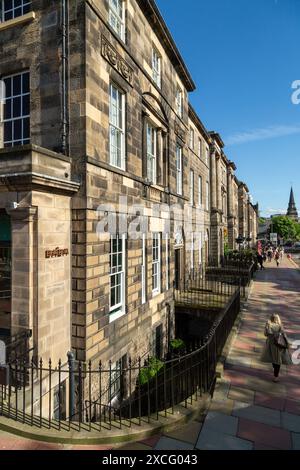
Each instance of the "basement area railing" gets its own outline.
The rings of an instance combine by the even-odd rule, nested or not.
[[[149,423],[174,412],[175,405],[182,404],[186,407],[195,400],[201,400],[203,394],[213,393],[216,376],[216,365],[235,321],[240,310],[240,289],[236,288],[222,312],[205,338],[196,342],[191,349],[162,362],[149,359],[144,363],[139,359],[134,364],[129,357],[128,363],[121,361],[114,369],[111,363],[107,365],[100,362],[97,367],[80,362],[59,363],[54,366],[50,360],[48,364],[22,361],[17,360],[0,369],[0,414],[6,417],[29,425],[60,430],[93,430],[130,428],[133,424],[141,425],[145,420]]]

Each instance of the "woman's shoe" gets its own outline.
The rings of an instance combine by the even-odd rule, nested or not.
[[[274,377],[273,379],[273,383],[274,381],[275,383],[279,382],[279,378],[278,377]]]

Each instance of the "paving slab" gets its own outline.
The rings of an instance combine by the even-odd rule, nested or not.
[[[219,412],[213,411],[209,411],[206,417],[202,430],[202,432],[208,429],[218,432],[235,436],[237,432],[238,426],[238,418],[224,414]]]
[[[168,437],[185,442],[195,445],[202,427],[202,424],[197,422],[193,422],[181,428],[171,432],[167,433],[164,434],[164,436]]]
[[[281,418],[279,410],[272,409],[256,405],[251,405],[236,401],[234,407],[232,415],[237,417],[246,419],[262,423],[267,425],[281,427]]]
[[[300,416],[285,412],[283,412],[281,413],[282,419],[282,426],[283,428],[293,432],[300,433]]]
[[[206,429],[201,432],[200,436],[196,445],[196,449],[201,450],[252,450],[254,445],[250,441],[233,436],[223,433],[211,430],[212,429]]]
[[[233,410],[234,402],[234,401],[230,399],[218,401],[214,399],[211,403],[209,409],[210,411],[214,411],[222,413],[227,415],[231,415]]]
[[[254,402],[255,391],[253,390],[247,389],[245,388],[231,387],[228,396],[231,400],[236,400],[240,402],[243,402],[253,404]]]
[[[285,430],[279,428],[266,425],[265,424],[241,418],[239,421],[239,424],[237,436],[244,439],[254,442],[256,444],[262,444],[271,447],[283,450],[289,450],[292,448],[292,444],[291,433]]]
[[[156,450],[192,450],[194,449],[194,445],[189,444],[185,442],[163,436],[160,439],[154,448]]]
[[[292,433],[292,446],[293,450],[300,450],[300,433]]]

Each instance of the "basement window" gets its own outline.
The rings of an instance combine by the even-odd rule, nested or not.
[[[31,0],[0,0],[0,21],[3,22],[8,21],[13,19],[24,15],[30,12],[31,10],[31,4],[32,4]]]

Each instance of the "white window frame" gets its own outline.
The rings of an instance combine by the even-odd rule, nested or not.
[[[110,305],[109,303],[110,311],[110,316],[109,321],[111,323],[125,314],[125,292],[126,288],[125,284],[126,276],[126,266],[125,268],[126,254],[125,252],[126,248],[126,240],[125,233],[121,235],[111,236],[110,245]],[[120,302],[113,305],[111,303],[112,282],[112,278],[120,275],[120,281],[118,285],[120,286]],[[113,255],[120,254],[121,252],[122,262],[121,269],[114,272],[112,272],[112,261]],[[113,240],[116,239],[121,240],[121,247],[122,251],[113,252]]]
[[[161,68],[162,59],[161,55],[155,47],[153,47],[152,50],[152,78],[155,84],[160,88],[161,88],[161,74],[162,66]]]
[[[161,293],[161,233],[155,231],[152,235],[152,295],[156,295]]]
[[[125,170],[125,93],[117,86],[113,83],[110,84],[109,107],[109,157],[110,165],[120,169]],[[119,135],[120,141],[120,147],[113,145],[112,138],[113,132]],[[117,93],[116,105],[113,103],[113,99],[112,95],[114,89]],[[117,156],[115,162],[113,159],[113,154],[112,150],[113,146],[116,150]],[[113,112],[114,108],[116,108],[115,112],[116,116],[116,122],[113,122]],[[118,151],[120,152],[118,155]]]
[[[146,251],[147,247],[146,242],[146,234],[143,233],[142,236],[142,304],[145,304],[146,302],[146,278],[147,260],[147,255]]]
[[[176,108],[178,116],[181,118],[183,117],[183,93],[181,89],[179,88],[177,88],[176,95]]]
[[[108,399],[110,403],[115,397],[117,397],[120,392],[121,388],[122,372],[122,359],[119,359],[119,360],[112,364],[111,363],[109,382],[109,395]]]
[[[202,239],[203,241],[202,232],[199,232],[199,266],[203,265],[202,264],[202,250],[203,246]]]
[[[4,6],[5,4],[4,0],[0,0],[1,11],[0,22],[0,23],[12,20],[12,19],[23,16],[31,11],[32,1],[30,0],[21,0],[21,4],[17,6],[15,6],[15,0],[12,0],[12,8],[7,10],[4,10]],[[9,14],[10,12],[12,16],[12,18],[5,19],[5,15]],[[29,10],[24,12],[24,9]],[[25,8],[28,7],[29,5],[29,8]]]
[[[109,24],[114,31],[123,42],[125,42],[125,0],[116,0],[120,6],[121,8],[121,17],[118,11],[115,7],[114,0],[109,0]]]
[[[190,143],[190,149],[193,150],[194,150],[195,140],[195,133],[193,128],[191,126],[190,131],[190,140],[189,145]]]
[[[199,175],[198,178],[198,205],[200,209],[202,207],[203,199],[203,195],[202,176]]]
[[[182,196],[183,192],[183,173],[182,169],[183,159],[183,153],[182,148],[178,143],[176,146],[176,190],[178,195]]]
[[[201,160],[202,156],[202,151],[203,153],[202,149],[203,143],[201,138],[199,138],[198,143],[198,147],[199,157]]]
[[[169,257],[169,235],[170,234],[166,233],[165,239],[166,247],[165,245],[166,263],[166,290],[169,290],[170,288],[170,275],[169,270],[170,266]]]
[[[193,206],[194,206],[194,171],[192,170],[190,170],[190,205]]]
[[[191,253],[191,268],[193,271],[194,267],[194,234],[192,231],[191,236],[191,251],[190,249]]]
[[[147,148],[147,176],[148,180],[155,184],[157,183],[157,161],[158,157],[157,138],[157,130],[151,123],[147,122],[147,130],[146,128],[147,142],[146,144]]]
[[[206,210],[209,211],[210,199],[210,188],[209,183],[210,182],[206,181]]]
[[[3,143],[4,147],[13,147],[17,145],[24,145],[30,143],[30,73],[27,69],[25,71],[15,74],[5,76],[1,78],[2,81],[9,80],[11,81],[11,96],[5,96],[4,105],[4,111],[3,120],[4,124],[3,137]],[[20,77],[21,88],[20,93],[14,95],[13,86],[13,82],[16,77]],[[12,131],[11,140],[5,140],[5,127],[6,123],[12,123]],[[21,121],[21,134],[20,138],[16,139],[14,132],[14,126],[17,121]],[[29,114],[23,114],[23,97],[29,97]],[[23,85],[23,76],[28,74],[28,80],[29,84],[28,91],[24,94]],[[14,103],[19,101],[20,105],[20,114],[17,116],[13,116],[14,112]],[[28,127],[29,125],[29,136],[24,139],[24,125],[27,120],[29,120]],[[10,100],[11,110],[9,118],[5,118],[6,108]],[[5,86],[4,91],[5,93]]]

